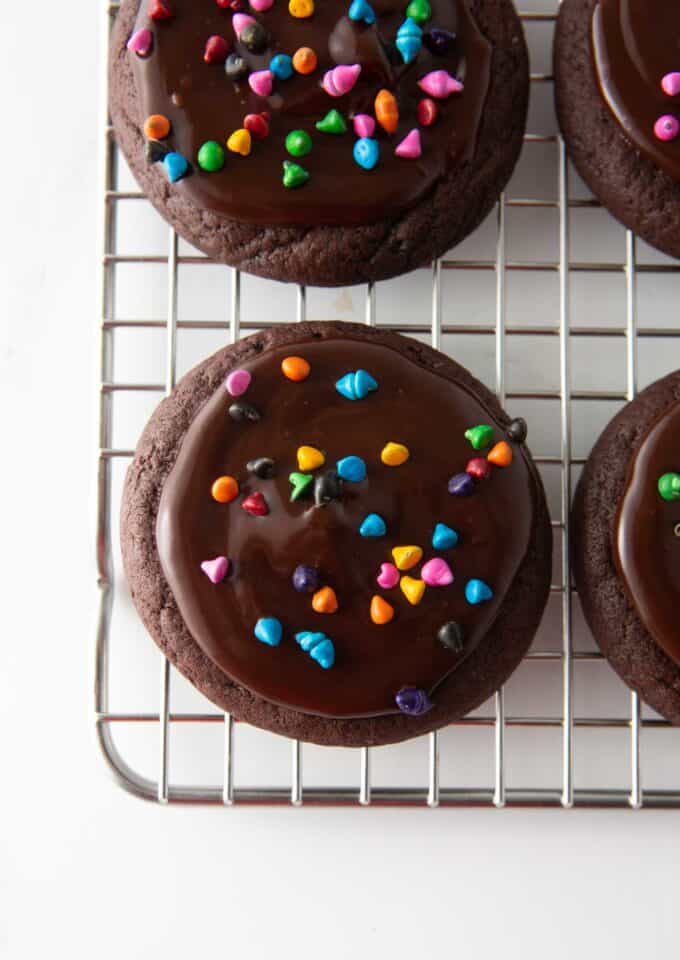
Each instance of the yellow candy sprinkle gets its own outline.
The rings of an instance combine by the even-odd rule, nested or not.
[[[421,548],[417,546],[398,546],[392,549],[392,554],[396,567],[401,571],[409,570],[420,562],[422,558],[423,552]]]
[[[315,8],[314,4],[314,0],[290,0],[288,7],[289,13],[296,18],[308,18],[312,16]]]
[[[323,453],[314,447],[308,446],[301,446],[297,451],[297,458],[299,470],[305,472],[313,471],[325,463],[325,457]]]
[[[384,464],[390,466],[400,466],[408,460],[410,455],[408,448],[402,444],[392,442],[388,442],[383,449],[381,453],[381,459]]]
[[[227,141],[227,148],[232,152],[237,153],[243,156],[248,156],[251,151],[252,142],[250,132],[246,129],[242,128],[233,132],[229,137]]]
[[[400,579],[400,587],[409,602],[413,605],[419,604],[424,594],[426,585],[424,581],[405,576]]]

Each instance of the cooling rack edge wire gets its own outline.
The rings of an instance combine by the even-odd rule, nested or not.
[[[104,760],[117,782],[134,796],[161,803],[189,803],[231,806],[242,804],[457,807],[547,806],[566,809],[574,806],[642,808],[680,808],[680,789],[643,789],[641,778],[641,732],[668,726],[658,718],[643,719],[639,698],[631,693],[628,717],[574,715],[574,663],[581,661],[609,670],[599,654],[573,652],[573,590],[569,574],[569,508],[572,490],[572,468],[584,462],[572,454],[571,339],[578,334],[570,326],[570,272],[582,270],[624,272],[626,287],[625,327],[600,331],[603,336],[625,336],[626,393],[579,393],[578,399],[631,400],[635,395],[638,373],[637,275],[636,238],[628,231],[623,262],[577,264],[570,262],[569,243],[570,210],[598,204],[592,200],[573,200],[569,194],[567,157],[560,136],[527,133],[524,145],[552,143],[558,154],[556,200],[500,198],[496,211],[497,236],[495,260],[466,262],[449,255],[431,266],[431,303],[422,312],[429,322],[393,328],[405,333],[428,334],[433,347],[441,348],[443,334],[494,334],[495,389],[502,404],[509,399],[554,399],[559,405],[560,455],[535,458],[560,469],[559,516],[552,523],[558,535],[562,578],[552,588],[560,603],[561,645],[555,652],[530,651],[527,660],[557,662],[561,676],[560,710],[554,716],[516,715],[507,713],[503,689],[494,696],[492,715],[462,719],[456,726],[492,728],[492,778],[484,787],[445,787],[440,784],[441,734],[435,731],[421,740],[427,774],[421,786],[380,786],[372,775],[373,747],[356,750],[356,786],[304,786],[302,743],[290,741],[289,779],[281,785],[242,787],[235,776],[240,724],[207,702],[205,713],[171,712],[171,668],[169,662],[159,654],[159,707],[157,713],[126,713],[109,709],[112,618],[115,600],[112,531],[112,463],[130,460],[134,451],[113,446],[113,399],[119,390],[171,392],[176,378],[179,265],[205,261],[205,257],[180,257],[177,234],[169,228],[167,256],[121,256],[116,253],[116,206],[122,199],[146,202],[140,193],[117,190],[117,154],[107,106],[107,68],[109,35],[119,4],[103,0],[101,15],[102,79],[101,221],[99,243],[100,296],[96,526],[96,553],[98,600],[95,635],[95,732]],[[559,392],[511,392],[506,388],[506,343],[517,331],[506,324],[506,285],[510,273],[530,269],[548,269],[558,274],[559,316],[554,328],[546,330],[559,341]],[[137,326],[163,328],[166,342],[165,383],[120,384],[114,380],[113,351],[115,329],[126,324],[116,318],[114,273],[119,263],[167,264],[167,317]],[[577,788],[574,781],[574,733],[617,728],[626,737],[629,756],[629,782],[626,786]],[[442,324],[442,277],[445,270],[488,270],[495,274],[495,323],[493,329]],[[222,781],[186,786],[170,782],[171,731],[184,723],[198,736],[213,724],[222,730]],[[553,730],[559,739],[560,775],[550,788],[508,785],[508,731]],[[559,258],[553,263],[512,262],[506,255],[506,218],[509,209],[557,208]],[[117,724],[157,730],[157,778],[140,775],[119,751],[112,733]],[[241,277],[232,269],[231,297],[225,335],[230,343],[256,324],[241,317]],[[365,298],[365,323],[375,323],[377,291],[369,284]],[[554,24],[555,12],[520,12],[523,22]],[[306,289],[297,288],[296,319],[306,318]],[[533,73],[532,85],[553,83],[550,74]]]

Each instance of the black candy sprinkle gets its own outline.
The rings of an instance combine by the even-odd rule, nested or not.
[[[246,25],[240,33],[238,38],[245,48],[251,52],[256,53],[262,52],[267,45],[268,41],[267,33],[260,23],[254,22]]]
[[[454,653],[459,654],[463,652],[465,643],[465,638],[463,628],[456,621],[451,621],[444,624],[437,632],[437,637],[440,643],[449,650]]]
[[[339,499],[342,493],[342,480],[335,471],[329,471],[315,478],[314,487],[314,498],[316,506],[320,506],[335,500]]]
[[[228,412],[230,417],[236,421],[243,421],[247,420],[253,422],[260,420],[260,413],[255,407],[250,404],[243,401],[236,401],[230,405]]]
[[[170,151],[170,148],[160,141],[154,140],[148,140],[145,145],[145,160],[150,164],[161,162]]]
[[[238,80],[243,78],[248,74],[249,70],[247,63],[242,57],[237,54],[233,53],[227,57],[225,64],[225,70],[228,77],[233,80]]]
[[[450,51],[456,39],[456,34],[439,28],[432,28],[424,34],[422,39],[425,46],[431,53],[437,56],[444,56]]]
[[[526,421],[522,418],[517,418],[512,420],[507,429],[506,434],[509,439],[518,443],[524,443],[526,439],[528,430]]]
[[[276,465],[274,459],[262,457],[247,462],[247,471],[254,474],[261,479],[272,479],[276,474]]]

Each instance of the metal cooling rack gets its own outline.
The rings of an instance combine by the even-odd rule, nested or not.
[[[288,776],[274,775],[256,788],[243,784],[238,770],[243,751],[257,749],[264,764],[269,756],[263,737],[280,744],[280,738],[261,733],[258,747],[244,746],[245,727],[204,701],[204,710],[171,711],[171,680],[179,682],[165,658],[159,658],[160,694],[156,711],[111,709],[111,667],[118,656],[116,610],[126,596],[126,586],[117,573],[112,472],[118,462],[128,463],[134,451],[114,444],[114,412],[118,398],[171,391],[178,361],[178,332],[224,330],[224,343],[272,322],[242,311],[242,277],[230,268],[231,292],[224,322],[179,319],[180,267],[210,263],[196,252],[183,256],[177,236],[170,230],[167,254],[126,254],[118,251],[118,213],[122,200],[147,205],[141,192],[119,188],[120,161],[106,109],[106,80],[104,72],[104,120],[99,397],[97,555],[99,602],[96,636],[95,717],[97,739],[107,763],[120,784],[133,794],[163,803],[380,805],[391,804],[421,806],[476,805],[502,807],[506,805],[680,807],[680,768],[675,777],[667,770],[677,758],[678,735],[626,692],[627,708],[618,716],[595,709],[575,712],[579,687],[574,678],[575,668],[586,671],[591,690],[615,682],[609,666],[590,643],[582,650],[574,647],[576,598],[568,574],[572,474],[585,460],[572,453],[573,407],[578,402],[622,404],[637,392],[640,344],[653,343],[656,354],[677,349],[680,328],[640,325],[637,285],[640,277],[652,273],[659,283],[664,275],[680,273],[680,266],[669,261],[638,263],[636,238],[627,232],[624,257],[605,263],[571,258],[570,223],[576,209],[598,209],[596,201],[573,197],[564,143],[553,133],[526,135],[525,153],[546,144],[557,154],[555,198],[502,198],[497,206],[495,258],[461,260],[454,252],[432,265],[429,297],[419,312],[425,322],[385,324],[401,332],[429,339],[434,347],[443,348],[446,337],[475,338],[475,344],[494,344],[495,386],[501,403],[551,402],[559,406],[559,454],[535,456],[541,468],[559,470],[553,526],[557,542],[555,568],[561,575],[551,589],[558,611],[550,649],[531,649],[525,664],[550,665],[560,676],[548,709],[531,710],[531,679],[518,687],[522,710],[507,711],[504,690],[483,710],[452,725],[458,732],[487,731],[488,777],[482,782],[445,784],[444,760],[463,767],[479,743],[450,745],[447,730],[391,750],[391,777],[376,777],[375,759],[380,747],[353,751],[349,786],[304,781],[302,753],[324,751],[327,758],[334,748],[309,748],[293,741]],[[579,274],[605,274],[625,281],[625,305],[617,324],[575,325],[570,314],[571,282]],[[625,343],[625,389],[573,389],[572,350],[579,338],[601,338],[606,344]],[[155,264],[167,270],[167,313],[161,318],[135,320],[117,313],[117,272],[126,263],[148,272]],[[496,278],[493,323],[443,322],[442,291],[445,272]],[[526,282],[546,271],[557,276],[559,296],[553,320],[547,325],[531,326],[507,323],[509,278],[526,273]],[[559,346],[559,389],[508,388],[508,344],[517,341],[532,349],[544,337]],[[534,219],[542,209],[556,214],[558,256],[551,261],[509,258],[507,218],[514,209],[523,209]],[[141,351],[153,330],[165,336],[166,364],[164,383],[119,381],[115,376],[114,349],[119,332],[131,333]],[[187,753],[200,755],[207,730],[222,731],[220,773],[193,785],[171,779],[171,744],[180,730],[191,739]],[[117,743],[113,732],[125,728],[135,740],[152,730],[155,775],[139,772]],[[661,787],[642,784],[642,741],[667,771]],[[575,754],[596,745],[595,775],[582,785],[574,772]],[[552,35],[554,12],[522,12],[525,27],[544,24],[543,59]],[[109,34],[119,4],[106,2],[103,9],[102,64],[106,64]],[[623,782],[608,783],[606,759],[615,753],[626,760]],[[368,286],[365,299],[365,323],[379,323],[375,287]],[[527,754],[547,773],[539,786],[531,775],[523,785]],[[307,316],[308,290],[298,288],[295,311],[298,321]],[[126,653],[117,673],[129,676],[137,670],[136,660]],[[532,91],[553,80],[547,73],[532,73]],[[616,734],[615,744],[597,747],[596,737],[605,731]],[[508,738],[522,737],[522,747],[508,748]],[[552,746],[541,745],[546,734],[552,735]],[[414,749],[418,754],[414,786]]]

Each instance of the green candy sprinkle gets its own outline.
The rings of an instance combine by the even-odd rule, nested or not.
[[[336,109],[331,109],[322,119],[316,122],[316,129],[323,133],[332,134],[344,134],[347,130],[347,126],[341,113]]]
[[[289,475],[289,480],[293,488],[290,495],[290,500],[295,501],[311,493],[311,487],[314,482],[314,475],[297,472],[294,472]]]
[[[493,439],[493,429],[490,425],[478,425],[465,431],[464,436],[475,450],[480,450],[490,445]]]
[[[658,483],[658,491],[663,499],[670,502],[680,500],[680,474],[676,473],[666,473],[659,478]]]
[[[406,16],[414,20],[418,25],[422,25],[428,21],[432,15],[432,10],[428,0],[411,0],[406,10]]]
[[[216,172],[222,169],[225,163],[225,150],[217,141],[207,141],[200,147],[197,158],[199,167],[207,172]]]
[[[309,175],[308,171],[298,164],[288,161],[284,161],[283,166],[284,170],[283,175],[283,183],[286,188],[293,189],[303,186],[309,179]]]
[[[286,149],[292,156],[301,157],[310,153],[312,148],[312,141],[310,136],[306,131],[300,130],[292,130],[286,137],[285,143]]]

